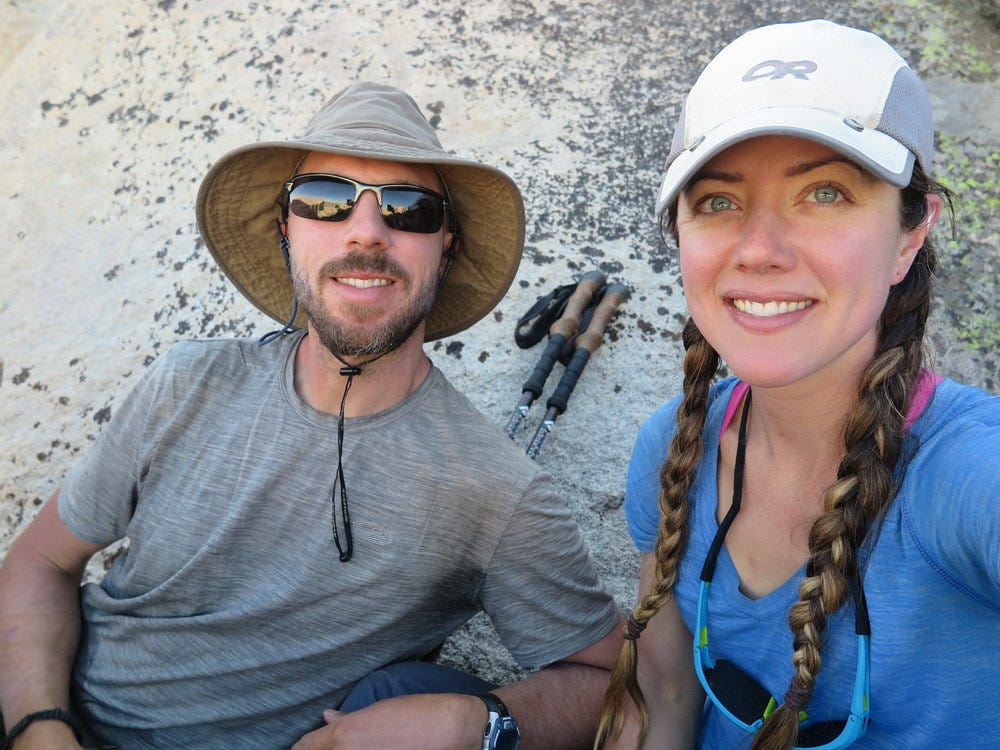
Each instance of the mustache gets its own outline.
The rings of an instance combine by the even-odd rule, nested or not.
[[[345,276],[351,273],[378,274],[395,278],[407,284],[410,280],[407,271],[398,263],[383,253],[375,253],[361,252],[355,250],[340,258],[329,261],[322,266],[319,272],[321,276]]]

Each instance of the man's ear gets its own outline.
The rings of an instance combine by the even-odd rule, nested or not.
[[[922,247],[929,233],[941,217],[943,209],[943,199],[939,194],[930,193],[925,196],[927,210],[925,218],[918,226],[902,235],[900,248],[897,258],[893,276],[893,284],[899,283],[905,277],[917,254]]]

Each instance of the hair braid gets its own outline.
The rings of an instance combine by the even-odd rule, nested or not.
[[[896,495],[893,471],[902,454],[903,424],[913,388],[923,361],[923,337],[930,306],[931,285],[937,259],[932,241],[927,238],[904,279],[891,289],[880,319],[877,349],[859,384],[859,403],[844,425],[845,454],[839,466],[837,480],[824,494],[824,511],[811,527],[809,538],[810,557],[797,602],[790,608],[788,620],[793,634],[793,676],[783,702],[762,725],[751,746],[752,750],[786,750],[794,745],[798,732],[798,714],[809,704],[821,664],[822,639],[828,616],[848,600],[851,581],[859,574],[856,552],[872,522],[883,514]],[[927,208],[925,195],[933,189],[949,197],[947,190],[926,178],[917,168],[910,186],[902,192],[901,227],[908,232],[925,219]]]
[[[685,348],[683,398],[677,412],[677,431],[670,445],[667,458],[660,470],[661,491],[659,500],[661,520],[654,552],[656,563],[651,591],[644,596],[630,617],[630,628],[640,631],[671,596],[688,536],[689,493],[703,450],[702,432],[706,418],[708,389],[719,367],[719,356],[703,337],[693,321],[689,319],[682,334]],[[625,700],[630,699],[640,713],[640,745],[647,731],[648,719],[644,697],[637,681],[637,644],[634,636],[626,639],[612,674],[594,747],[599,748],[619,736],[623,726],[626,709]]]

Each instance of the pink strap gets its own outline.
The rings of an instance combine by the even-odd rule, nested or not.
[[[744,395],[749,389],[749,385],[743,381],[739,381],[733,391],[725,411],[721,429],[719,435],[720,442],[740,403]]]
[[[918,375],[912,392],[909,406],[903,428],[908,431],[926,408],[930,401],[936,387],[944,378],[928,370],[924,369]]]
[[[936,387],[944,378],[928,370],[921,370],[915,382],[904,426],[904,430],[909,430],[928,405]],[[720,440],[728,427],[749,387],[747,383],[739,381],[733,391],[727,404],[720,432]]]

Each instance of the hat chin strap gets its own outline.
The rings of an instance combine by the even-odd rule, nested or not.
[[[328,350],[343,366],[339,371],[340,375],[347,377],[341,401],[338,418],[338,462],[331,499],[331,526],[333,538],[338,551],[340,562],[349,562],[353,555],[353,535],[349,512],[347,491],[342,459],[343,453],[346,402],[354,377],[362,373],[362,367],[372,363],[389,352],[384,352],[361,363],[351,365],[335,352]],[[338,526],[336,512],[337,490],[339,486],[341,514],[343,521],[345,543],[342,547]]]
[[[338,463],[331,500],[331,528],[333,537],[341,562],[351,561],[353,554],[353,533],[349,515],[348,498],[342,460],[343,451],[346,402],[355,377],[362,374],[362,368],[386,355],[392,350],[386,351],[360,363],[350,364],[339,353],[328,349],[329,353],[341,363],[339,374],[346,378],[338,416]],[[266,334],[257,341],[258,345],[262,346],[296,330],[292,326],[298,312],[298,298],[293,295],[293,309],[288,321],[279,329]],[[438,293],[445,282],[456,259],[456,250],[457,241],[454,237],[443,255],[447,262],[437,285]],[[291,275],[290,242],[279,219],[279,248],[290,276]],[[344,545],[341,541],[336,514],[338,489],[339,489],[341,514],[344,528]]]
[[[338,418],[338,464],[331,496],[331,531],[341,562],[351,561],[353,554],[353,534],[349,513],[347,492],[342,459],[343,453],[345,413],[346,402],[354,377],[361,374],[363,367],[378,359],[388,352],[384,352],[366,361],[352,365],[336,352],[328,350],[343,366],[339,370],[340,375],[347,378],[341,400]],[[298,312],[299,304],[297,297],[293,295],[293,309],[287,322],[279,329],[270,332],[258,339],[258,345],[262,346],[295,331],[293,324]],[[290,241],[280,219],[277,220],[279,235],[279,248],[288,273],[291,279]],[[342,544],[337,519],[337,489],[339,488],[341,515],[344,529],[344,544]]]
[[[293,296],[293,308],[290,316],[286,323],[279,329],[267,333],[260,337],[257,342],[258,346],[263,346],[285,335],[295,331],[293,324],[298,312],[298,302],[297,297]],[[279,235],[279,249],[282,255],[287,271],[291,276],[290,247],[290,243],[281,220],[276,218]]]
[[[350,364],[338,353],[332,350],[328,350],[342,365],[338,374],[347,378],[341,401],[338,419],[338,464],[333,491],[331,511],[331,525],[333,538],[338,551],[340,562],[349,562],[353,555],[353,534],[350,520],[347,491],[342,460],[346,401],[353,382],[354,377],[362,374],[362,368],[394,350],[388,350],[360,363]],[[437,293],[439,293],[448,276],[455,261],[457,241],[454,237],[443,255],[447,262],[437,285]],[[339,487],[341,514],[343,521],[345,543],[342,547],[336,516],[337,494]],[[290,270],[289,243],[286,236],[282,233],[280,247]],[[292,316],[289,322],[294,319],[299,304],[295,298]],[[281,332],[275,332],[276,337],[284,334]]]
[[[457,242],[453,239],[448,248],[444,251],[443,256],[447,261],[436,288],[436,294],[440,292],[450,273],[451,269],[457,258],[456,250],[454,249]]]

